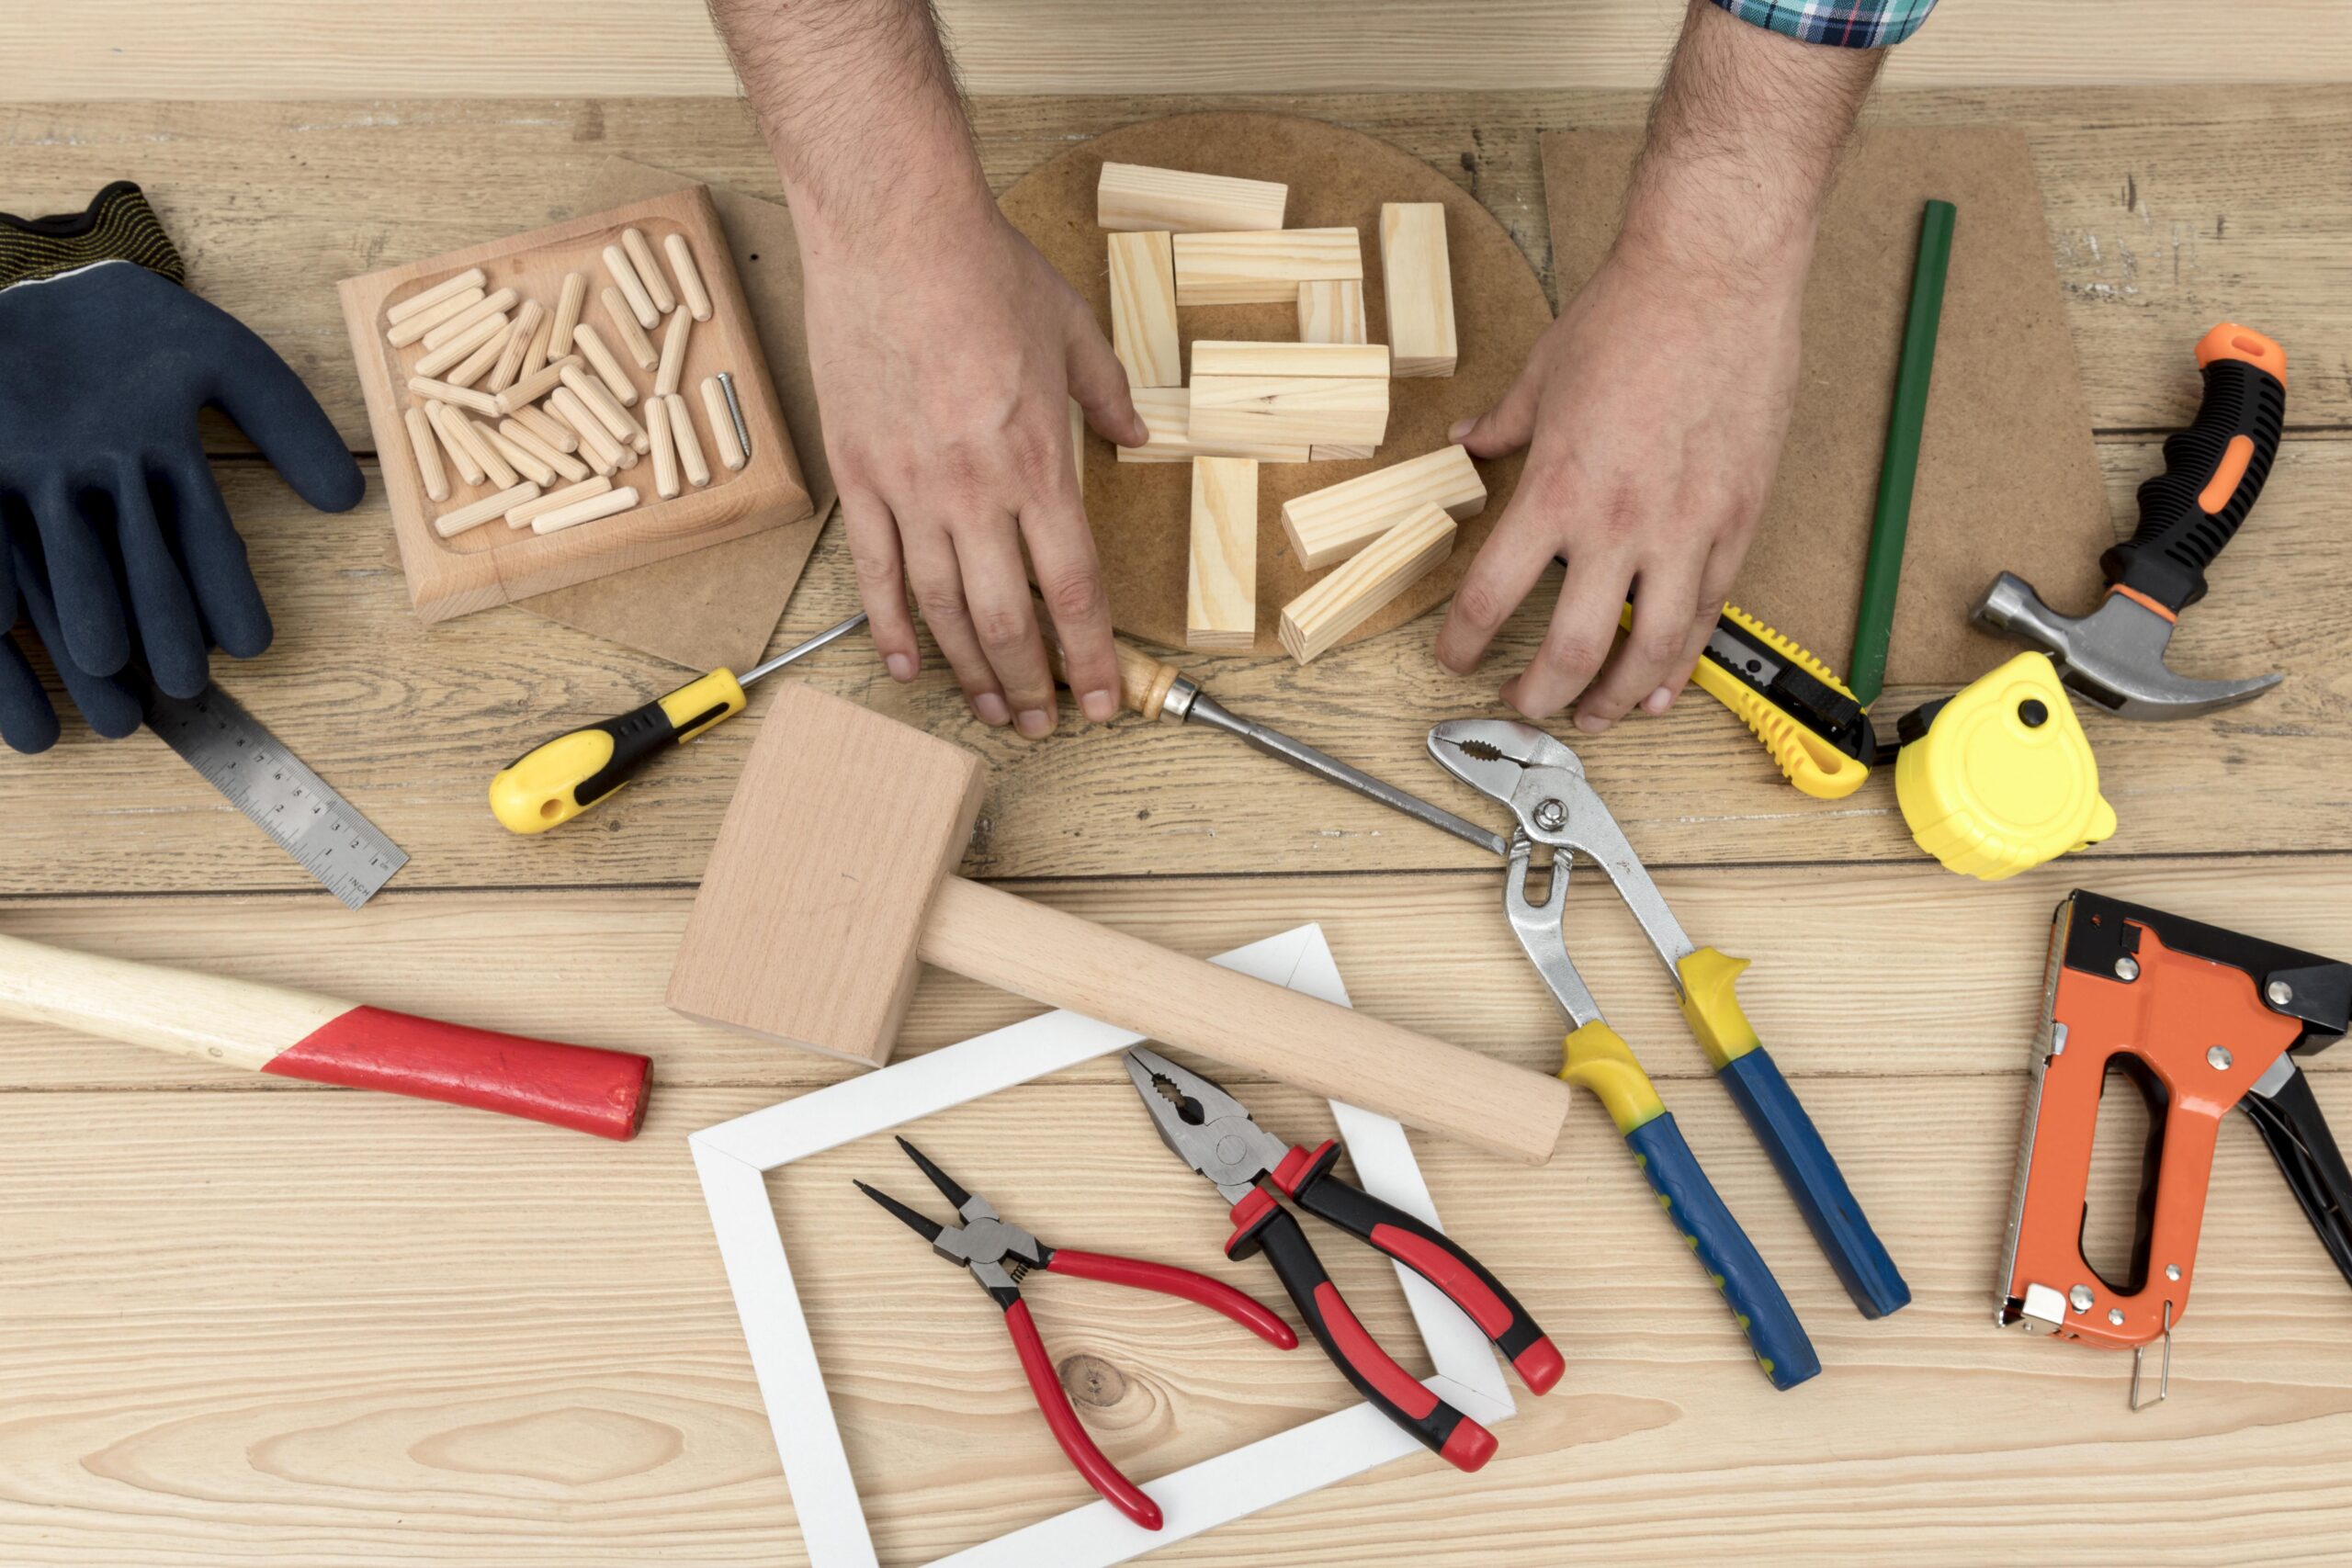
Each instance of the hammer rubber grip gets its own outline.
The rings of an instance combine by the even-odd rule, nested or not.
[[[2204,570],[2234,536],[2266,481],[2282,433],[2285,395],[2285,353],[2276,342],[2258,333],[2225,321],[2208,333],[2196,349],[2204,381],[2202,400],[2193,423],[2164,442],[2165,471],[2139,488],[2140,522],[2132,539],[2104,553],[2100,564],[2109,582],[2172,613],[2192,605],[2206,593]]]

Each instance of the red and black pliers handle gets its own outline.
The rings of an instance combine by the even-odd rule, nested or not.
[[[1067,1395],[1018,1288],[989,1292],[1003,1309],[1007,1326],[1037,1405],[1065,1455],[1101,1496],[1142,1528],[1156,1530],[1163,1527],[1161,1508],[1110,1462],[1082,1427]],[[1148,1290],[1195,1303],[1221,1314],[1283,1350],[1296,1348],[1297,1336],[1282,1318],[1255,1300],[1220,1281],[1191,1270],[1114,1256],[1056,1247],[1044,1264],[1046,1271]]]

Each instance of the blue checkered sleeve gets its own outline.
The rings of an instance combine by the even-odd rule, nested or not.
[[[1936,0],[1713,0],[1718,6],[1741,19],[1804,41],[1859,49],[1882,48],[1904,41],[1923,23]]]

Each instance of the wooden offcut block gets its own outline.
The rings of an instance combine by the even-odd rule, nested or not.
[[[1375,446],[1385,435],[1389,406],[1389,381],[1385,378],[1204,376],[1196,372],[1192,378],[1188,434],[1195,443],[1208,445],[1236,442],[1308,446],[1319,443]]]
[[[1301,664],[1311,660],[1450,558],[1458,526],[1453,518],[1439,507],[1430,504],[1419,510],[1284,607],[1277,632],[1285,649]]]
[[[1298,338],[1302,343],[1362,344],[1369,342],[1362,280],[1336,279],[1306,282],[1299,285],[1297,299]]]
[[[1386,203],[1382,208],[1380,236],[1388,337],[1394,355],[1394,374],[1399,378],[1453,377],[1458,354],[1443,204],[1436,203]]]
[[[1187,646],[1194,649],[1248,651],[1255,642],[1258,475],[1255,460],[1205,456],[1193,459],[1187,599]]]
[[[1114,233],[1108,236],[1108,269],[1113,346],[1126,373],[1130,388],[1182,387],[1183,379],[1178,333],[1171,235],[1163,231]]]
[[[708,861],[672,976],[667,1004],[689,1016],[869,1065],[888,1061],[915,984],[920,934],[938,886],[963,859],[981,804],[985,772],[974,752],[793,681],[776,693],[750,752]],[[828,983],[818,984],[778,954],[825,952]]]
[[[1302,377],[1386,379],[1389,373],[1389,349],[1384,344],[1331,344],[1299,342],[1239,342],[1207,340],[1193,343],[1191,366],[1193,377]]]
[[[1352,227],[1261,231],[1177,232],[1172,241],[1179,306],[1295,301],[1297,285],[1310,281],[1363,279],[1361,240]]]
[[[1309,446],[1303,443],[1266,443],[1252,440],[1223,443],[1196,442],[1190,434],[1191,394],[1185,388],[1131,389],[1131,400],[1148,433],[1142,447],[1116,447],[1116,460],[1123,463],[1189,462],[1203,455],[1247,457],[1260,462],[1303,463],[1309,460]]]
[[[1275,231],[1283,229],[1287,193],[1286,184],[1115,163],[1104,163],[1098,181],[1097,206],[1099,226],[1111,231]]]
[[[1281,509],[1282,524],[1295,557],[1307,570],[1318,570],[1346,558],[1425,505],[1435,504],[1461,522],[1478,515],[1487,502],[1487,487],[1464,446],[1454,445],[1288,500]]]

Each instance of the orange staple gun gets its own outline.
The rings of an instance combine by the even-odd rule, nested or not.
[[[2184,1312],[2221,1122],[2234,1106],[2252,1120],[2337,1268],[2352,1282],[2352,1179],[2297,1060],[2346,1034],[2352,1006],[2352,965],[2079,890],[2057,907],[2049,953],[2044,1020],[2033,1049],[2023,1141],[2005,1246],[1997,1322],[2107,1348],[2134,1350],[2131,1404],[2140,1409],[2141,1359],[2147,1345],[2161,1338],[2165,1356],[2156,1401],[2167,1395],[2171,1334]],[[2082,1237],[2099,1097],[2112,1066],[2147,1099],[2152,1121],[2128,1278],[2110,1281],[2085,1261]]]

